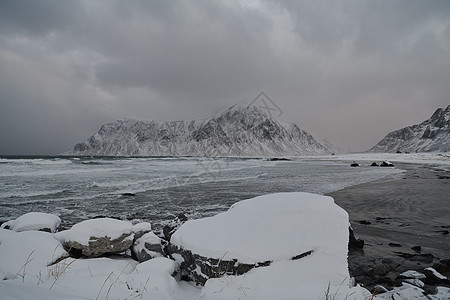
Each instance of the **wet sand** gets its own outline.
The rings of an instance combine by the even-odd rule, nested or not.
[[[334,198],[336,203],[347,211],[356,237],[365,240],[364,249],[349,251],[349,264],[350,274],[355,278],[357,282],[369,288],[379,284],[389,288],[402,283],[398,277],[401,272],[408,270],[422,271],[426,268],[432,266],[439,269],[442,274],[450,278],[449,266],[450,258],[450,172],[420,165],[408,164],[399,164],[395,166],[406,171],[402,174],[389,177],[376,181],[347,188],[328,194]],[[431,284],[424,289],[432,292],[435,285]],[[441,283],[437,285],[447,285]]]

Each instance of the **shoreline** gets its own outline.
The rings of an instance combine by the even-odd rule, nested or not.
[[[356,237],[365,241],[364,249],[349,250],[348,262],[350,275],[355,278],[356,282],[371,290],[377,285],[381,285],[389,289],[402,284],[398,277],[403,271],[412,270],[422,272],[429,267],[437,269],[445,276],[450,277],[450,221],[448,217],[450,213],[450,175],[448,171],[428,165],[409,163],[396,163],[396,167],[406,171],[398,176],[388,176],[378,180],[349,187],[326,194],[335,199],[335,203],[344,208],[347,212]],[[450,286],[446,284],[436,284],[428,283],[423,287],[426,292],[433,293],[436,286]]]

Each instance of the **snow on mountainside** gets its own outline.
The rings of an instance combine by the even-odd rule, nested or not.
[[[208,157],[223,156],[260,156],[325,154],[331,152],[327,147],[319,143],[308,133],[301,129],[295,124],[282,123],[274,119],[264,110],[255,106],[247,106],[235,105],[207,119],[184,121],[148,121],[132,119],[122,119],[103,125],[98,132],[84,142],[76,144],[70,154],[75,155],[135,156],[204,156]]]
[[[450,151],[450,104],[446,109],[439,108],[435,112],[429,119],[417,125],[410,126],[391,132],[367,152],[393,152],[397,151],[408,152],[446,152]]]

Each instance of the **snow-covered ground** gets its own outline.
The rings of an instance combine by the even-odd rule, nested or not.
[[[173,236],[173,244],[181,246],[186,246],[198,253],[216,258],[228,252],[229,256],[245,263],[270,260],[270,266],[257,268],[239,276],[226,275],[208,280],[204,287],[181,281],[171,275],[179,268],[179,263],[161,256],[139,264],[130,258],[104,258],[81,259],[65,258],[67,254],[55,235],[59,238],[64,232],[54,234],[36,231],[18,232],[4,229],[0,229],[0,273],[4,280],[0,282],[1,299],[207,299],[325,299],[327,293],[337,299],[363,299],[371,294],[361,287],[352,287],[347,265],[348,214],[336,205],[331,197],[302,193],[282,193],[258,197],[237,203],[228,211],[213,217],[186,222]],[[90,225],[96,227],[100,219],[74,225],[72,230],[78,232],[78,227],[83,226],[82,232],[96,232],[95,228],[84,228]],[[108,224],[114,235],[129,233],[130,228],[126,228],[119,222]],[[295,261],[291,258],[308,251],[312,253]]]

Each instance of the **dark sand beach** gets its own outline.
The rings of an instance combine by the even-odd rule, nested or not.
[[[400,285],[402,281],[399,274],[407,270],[416,270],[423,273],[426,267],[433,267],[450,279],[450,172],[444,170],[421,165],[409,164],[399,164],[395,166],[406,171],[402,174],[351,187],[328,194],[334,198],[336,203],[348,212],[355,236],[365,241],[363,249],[351,250],[349,254],[349,262],[350,274],[355,278],[356,282],[370,289],[379,284],[389,288]],[[435,285],[450,286],[445,282],[435,282],[427,280],[424,290],[432,293]]]

